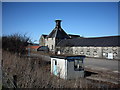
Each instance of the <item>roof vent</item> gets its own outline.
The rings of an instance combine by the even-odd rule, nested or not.
[[[61,21],[63,20],[55,20],[56,24],[57,29],[58,28],[61,27]]]

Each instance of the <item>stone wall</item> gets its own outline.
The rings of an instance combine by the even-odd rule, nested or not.
[[[111,54],[114,60],[115,59],[120,59],[120,54],[119,56],[120,52],[120,47],[58,47],[60,48],[56,47],[59,48],[56,50],[60,51],[61,54],[69,54],[80,55],[84,55],[88,57],[92,57],[105,58],[109,58]]]
[[[42,35],[39,40],[39,45],[41,46],[45,46],[45,39]]]
[[[45,46],[49,46],[48,47],[50,51],[54,51],[55,49],[55,38],[48,38],[46,39],[45,40]]]

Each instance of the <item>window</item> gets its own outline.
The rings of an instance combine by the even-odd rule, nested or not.
[[[53,49],[53,44],[52,46],[52,51]]]
[[[83,70],[83,61],[81,60],[74,60],[74,70],[77,71]]]
[[[86,54],[89,55],[90,55],[90,51],[87,51]]]
[[[117,47],[112,47],[113,52],[114,51],[117,51]]]
[[[79,52],[76,50],[75,53],[76,54]]]
[[[55,65],[57,65],[57,61],[55,59]]]
[[[117,54],[115,51],[113,54],[114,57],[118,55]]]
[[[79,52],[81,53],[80,54],[84,55],[82,54],[84,54],[83,50]]]
[[[95,57],[97,55],[97,51],[94,51],[93,54]]]

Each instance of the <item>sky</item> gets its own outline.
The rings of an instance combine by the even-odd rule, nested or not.
[[[37,40],[38,43],[40,37],[42,34],[46,34],[48,35],[54,28],[56,23],[55,22],[56,19],[58,19],[62,20],[61,25],[64,30],[69,34],[75,34],[86,37],[94,37],[109,36],[118,35],[118,3],[116,2],[3,2],[2,5],[2,31],[3,35],[10,35],[15,33],[26,34],[33,40],[31,41]]]

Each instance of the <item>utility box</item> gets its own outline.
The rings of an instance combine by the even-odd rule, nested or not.
[[[61,78],[66,79],[74,79],[82,77],[84,77],[84,60],[85,56],[83,55],[78,55],[76,56],[51,56],[51,73]]]

